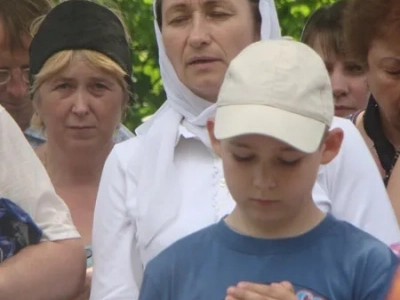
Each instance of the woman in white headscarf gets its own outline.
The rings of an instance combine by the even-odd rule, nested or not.
[[[197,0],[157,0],[155,4],[156,16],[155,27],[159,49],[161,75],[167,95],[167,101],[150,120],[138,128],[137,137],[116,146],[110,155],[105,165],[99,189],[95,213],[93,240],[95,269],[92,285],[92,299],[137,299],[145,265],[156,255],[176,240],[218,221],[233,209],[234,203],[225,185],[221,163],[211,150],[206,129],[206,120],[214,115],[214,104],[229,61],[249,44],[259,39],[276,39],[281,37],[274,0],[227,0],[221,1]],[[396,220],[375,165],[360,135],[350,121],[337,118],[334,123],[335,127],[340,126],[345,132],[343,147],[336,159],[329,165],[321,168],[313,195],[321,210],[332,212],[337,218],[346,220],[376,236],[388,244],[396,243],[400,238]]]

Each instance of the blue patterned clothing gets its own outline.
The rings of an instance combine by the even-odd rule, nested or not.
[[[4,198],[0,198],[0,263],[18,253],[22,249],[30,245],[39,243],[42,237],[42,232],[29,215],[21,208],[10,200]]]

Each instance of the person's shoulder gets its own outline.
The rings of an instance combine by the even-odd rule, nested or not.
[[[172,268],[176,270],[178,266],[189,267],[190,264],[200,261],[198,256],[207,256],[207,249],[210,249],[210,244],[213,240],[216,224],[214,224],[190,234],[177,240],[168,247],[159,253],[156,257],[151,260],[146,268],[156,270],[166,270]]]
[[[112,152],[114,156],[116,156],[117,160],[121,162],[125,165],[127,165],[130,160],[134,159],[138,159],[139,154],[141,147],[143,139],[143,137],[141,136],[135,136],[133,137],[128,139],[124,141],[118,143],[114,145]]]
[[[146,154],[143,146],[146,140],[147,132],[141,132],[136,135],[131,132],[125,127],[122,125],[120,129],[126,132],[129,131],[128,135],[125,134],[126,139],[119,142],[114,145],[113,150],[111,155],[113,155],[125,170],[138,170],[140,167],[143,160],[143,156]],[[137,128],[148,126],[148,121]]]
[[[113,138],[115,143],[117,144],[127,140],[131,138],[135,137],[135,134],[122,124],[121,124],[117,131],[115,133]]]
[[[332,121],[331,128],[331,129],[335,128],[339,128],[343,130],[350,130],[351,132],[355,130],[357,130],[355,126],[351,120],[347,118],[344,118],[335,116]]]
[[[184,278],[193,270],[199,270],[204,263],[205,260],[210,259],[211,244],[213,240],[213,230],[216,225],[212,225],[188,235],[176,241],[162,251],[152,259],[149,262],[145,267],[145,278],[153,278],[154,282],[163,285],[168,284],[172,278]]]
[[[399,259],[391,249],[385,244],[371,235],[348,223],[341,221],[340,227],[340,231],[336,232],[337,240],[342,239],[336,244],[342,244],[341,249],[337,249],[337,260],[343,264],[354,284],[353,289],[357,299],[366,299],[367,295],[374,295],[376,299],[383,299],[387,295],[390,284],[394,277],[396,270],[399,266]]]
[[[351,170],[356,167],[359,172],[364,172],[369,171],[374,172],[375,170],[370,169],[376,167],[369,150],[362,135],[357,127],[350,120],[338,117],[334,117],[331,129],[338,128],[342,130],[344,134],[342,143],[338,154],[335,158],[329,165],[342,163],[348,166],[347,170]]]
[[[366,148],[365,143],[363,139],[361,134],[355,124],[349,119],[338,117],[335,116],[332,123],[331,128],[332,129],[338,128],[343,130],[344,134],[344,136],[342,144],[342,148],[345,147],[351,147],[353,148],[359,145]]]
[[[163,259],[163,257],[168,258],[175,256],[176,258],[181,259],[188,255],[189,255],[190,259],[194,254],[200,252],[204,252],[199,249],[203,249],[208,246],[213,239],[214,235],[214,231],[217,224],[213,224],[202,229],[194,232],[184,237],[177,240],[168,247],[161,252],[159,256]]]
[[[356,259],[363,261],[369,260],[367,261],[373,260],[380,261],[382,265],[390,265],[393,261],[393,259],[397,259],[393,251],[385,244],[370,234],[364,231],[345,221],[336,220],[336,227],[335,232],[337,239],[342,239],[343,245],[348,252]]]
[[[1,125],[4,126],[9,126],[13,121],[15,122],[11,115],[8,112],[4,107],[0,105],[0,117]]]

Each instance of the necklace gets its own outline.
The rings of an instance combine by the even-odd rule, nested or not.
[[[390,171],[384,172],[386,173],[385,176],[385,181],[388,181],[395,165],[400,155],[400,149],[398,148],[397,148],[391,164],[391,166],[389,170]]]
[[[383,130],[382,123],[379,111],[379,108],[374,98],[371,96],[363,117],[363,125],[367,135],[372,141],[374,146],[374,150],[385,173],[383,180],[386,186],[387,184],[393,169],[400,154],[400,149],[396,149],[391,142],[387,139]]]

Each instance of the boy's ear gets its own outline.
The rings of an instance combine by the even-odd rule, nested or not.
[[[215,137],[214,132],[215,121],[214,118],[210,118],[207,122],[207,128],[212,147],[215,153],[219,156],[220,156],[220,141]]]
[[[321,146],[322,155],[321,158],[321,164],[327,164],[333,160],[339,152],[340,150],[343,139],[344,134],[342,130],[343,129],[337,128],[330,130],[325,138],[325,139]]]

